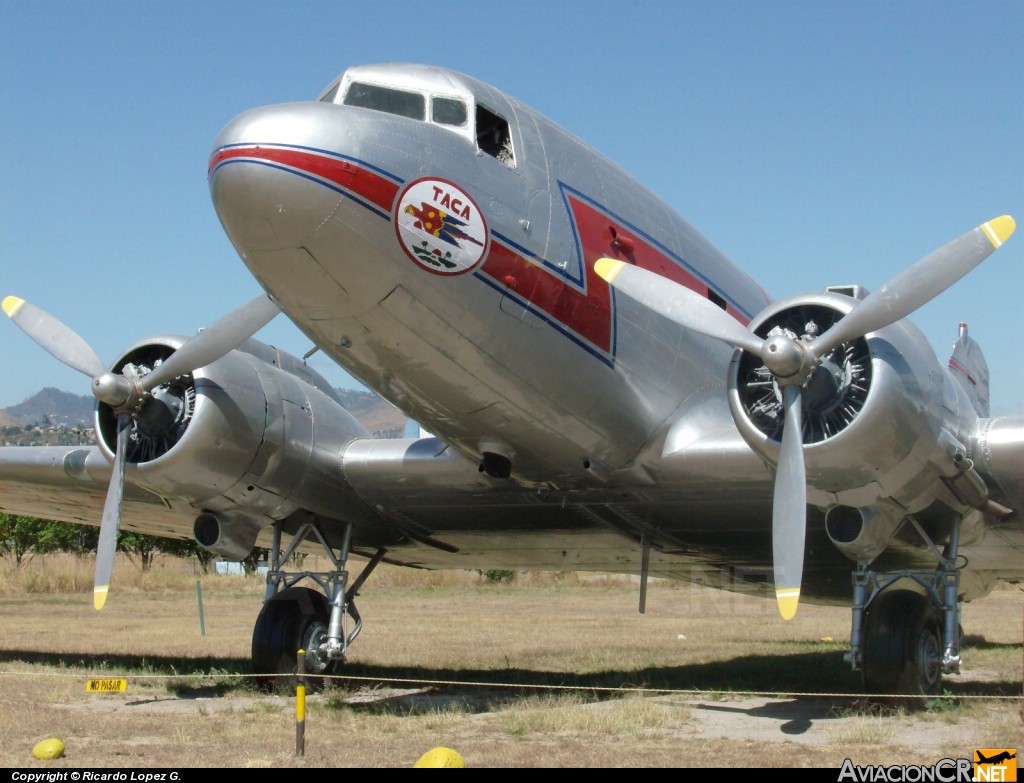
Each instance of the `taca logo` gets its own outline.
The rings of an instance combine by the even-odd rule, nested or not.
[[[407,255],[422,268],[439,275],[458,275],[470,271],[482,260],[488,245],[488,231],[486,222],[479,208],[470,196],[453,183],[441,179],[424,178],[411,183],[400,195],[394,213],[394,222],[399,240]]]

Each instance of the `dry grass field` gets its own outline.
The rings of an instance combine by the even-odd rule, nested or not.
[[[855,697],[860,681],[841,660],[848,645],[849,609],[803,605],[793,623],[781,622],[771,601],[664,582],[652,583],[644,616],[637,613],[638,586],[626,579],[520,573],[512,583],[489,583],[475,572],[421,573],[383,567],[369,579],[357,603],[365,624],[340,678],[308,699],[305,756],[296,757],[293,699],[259,692],[247,676],[251,630],[261,604],[262,582],[255,578],[196,575],[189,563],[163,560],[145,575],[127,561],[117,563],[111,597],[101,614],[91,608],[92,562],[55,557],[0,569],[0,765],[11,768],[411,767],[421,754],[437,745],[455,748],[470,767],[839,767],[847,757],[857,764],[932,764],[944,757],[969,757],[974,747],[1023,746],[1024,595],[1019,586],[1005,586],[964,610],[965,664],[962,676],[950,678],[948,696],[923,713],[877,706]],[[85,693],[86,678],[127,676],[127,692],[113,695]],[[46,737],[59,737],[67,748],[64,758],[43,762],[31,758],[32,746]],[[206,635],[200,633],[195,580],[201,584]]]

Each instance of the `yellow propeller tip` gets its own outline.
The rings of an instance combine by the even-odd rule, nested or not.
[[[594,265],[595,272],[602,278],[608,282],[611,283],[624,265],[624,262],[618,260],[607,258],[601,258],[596,261]]]
[[[779,611],[782,619],[787,621],[792,619],[796,614],[799,602],[800,589],[793,589],[777,590],[776,594]]]
[[[24,303],[25,300],[15,296],[6,296],[3,300],[0,306],[9,317],[13,318]]]
[[[108,593],[109,585],[97,586],[94,589],[94,609],[98,611],[103,609]]]
[[[989,240],[995,248],[998,248],[1014,233],[1016,226],[1015,220],[1009,215],[1004,215],[987,222],[981,226]]]

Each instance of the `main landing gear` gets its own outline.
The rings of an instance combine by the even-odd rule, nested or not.
[[[911,707],[923,706],[930,698],[942,695],[942,674],[959,674],[961,636],[958,600],[959,572],[957,565],[959,534],[959,522],[955,525],[945,552],[940,551],[914,518],[909,518],[938,561],[938,567],[931,572],[904,571],[884,574],[868,570],[868,564],[860,563],[853,575],[854,596],[850,652],[844,657],[854,670],[861,670],[865,693],[870,697],[883,697]]]
[[[299,650],[304,651],[305,672],[313,676],[313,684],[322,683],[325,675],[335,674],[345,659],[348,648],[361,631],[362,621],[353,601],[359,589],[384,556],[386,550],[379,550],[349,588],[347,562],[352,525],[346,527],[339,553],[329,546],[317,524],[307,523],[298,528],[285,551],[281,550],[281,526],[275,524],[264,605],[255,624],[252,641],[252,661],[254,673],[260,676],[261,685],[272,688],[275,683],[289,683],[287,676],[296,672]],[[332,571],[320,572],[309,571],[285,572],[284,565],[300,545],[307,541],[318,541],[334,567]],[[314,581],[320,590],[296,584],[305,579]]]

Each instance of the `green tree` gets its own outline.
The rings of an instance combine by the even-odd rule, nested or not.
[[[128,531],[119,531],[117,549],[126,553],[132,562],[138,562],[140,569],[143,573],[148,572],[151,568],[154,557],[160,550],[161,539],[156,537]]]
[[[18,568],[37,554],[44,554],[50,552],[72,550],[79,535],[79,526],[68,523],[40,519],[32,517],[0,513],[0,546],[4,554],[11,554]]]
[[[99,527],[91,525],[85,525],[0,513],[0,555],[11,555],[19,568],[37,554],[61,551],[82,555],[95,554],[98,545]],[[170,539],[123,530],[118,533],[118,550],[127,553],[131,562],[138,563],[141,571],[149,572],[157,553],[196,560],[204,573],[208,573],[210,564],[217,556],[200,546],[192,539]],[[267,557],[267,549],[257,548],[242,563],[247,574],[255,573],[258,563]]]

